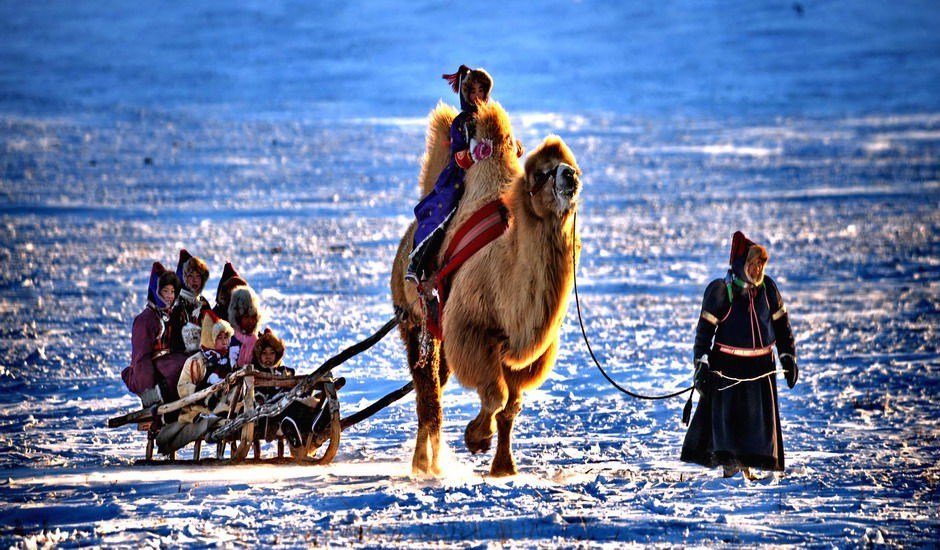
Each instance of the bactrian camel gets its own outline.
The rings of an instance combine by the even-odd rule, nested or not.
[[[424,318],[415,284],[404,279],[415,228],[413,222],[401,241],[392,271],[391,289],[394,304],[407,310],[408,317],[400,326],[416,391],[418,430],[412,466],[416,473],[440,474],[439,456],[442,419],[441,390],[452,371],[462,386],[477,390],[481,404],[480,413],[466,426],[465,444],[473,454],[489,450],[494,433],[498,434],[496,452],[490,469],[493,476],[513,475],[518,471],[510,448],[513,423],[521,408],[523,391],[539,386],[549,374],[556,358],[560,329],[571,292],[579,240],[572,225],[580,190],[580,170],[572,153],[558,136],[549,136],[526,158],[524,171],[516,155],[516,144],[507,114],[496,101],[478,107],[475,139],[492,141],[493,155],[477,162],[466,171],[464,196],[448,228],[441,250],[445,251],[458,227],[479,208],[499,197],[509,211],[509,226],[506,232],[467,260],[451,279],[442,322],[443,342],[432,339],[422,356],[421,334]],[[457,111],[441,103],[431,113],[420,177],[421,194],[431,191],[436,178],[449,159],[448,128]]]

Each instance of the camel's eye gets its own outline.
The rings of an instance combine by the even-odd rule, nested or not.
[[[530,192],[530,195],[533,195],[539,192],[549,179],[555,175],[555,169],[549,169],[545,171],[536,172],[534,177],[535,185]]]
[[[554,176],[554,170],[549,169],[543,172],[536,173],[536,183],[540,186],[545,184],[550,177]]]

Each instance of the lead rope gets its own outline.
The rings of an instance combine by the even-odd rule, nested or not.
[[[572,262],[574,287],[579,324],[584,341],[591,358],[601,373],[611,385],[626,395],[639,399],[648,400],[662,400],[682,395],[693,390],[695,386],[690,386],[686,388],[670,393],[662,395],[651,396],[635,393],[621,386],[608,375],[596,357],[592,349],[587,335],[582,316],[577,281],[576,247],[573,245]],[[572,226],[572,243],[575,243],[577,216],[575,211]],[[691,401],[691,397],[687,408],[690,408]]]
[[[728,376],[717,370],[711,372],[717,374],[720,378],[732,381],[733,383],[717,389],[719,391],[724,391],[741,383],[757,381],[770,377],[779,373],[785,374],[785,370],[780,369],[776,369],[753,378],[741,379]]]

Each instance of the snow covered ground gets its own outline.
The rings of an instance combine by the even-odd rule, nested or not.
[[[395,15],[386,4],[308,9],[292,4],[188,7],[70,4],[2,5],[0,60],[0,469],[0,545],[301,546],[420,547],[686,545],[936,546],[940,529],[940,99],[940,12],[926,1],[846,8],[809,2],[752,8],[750,2],[681,3],[657,10],[602,2],[555,3],[533,15],[511,3],[464,21],[429,3]],[[461,432],[477,410],[476,395],[451,384],[445,395],[446,476],[434,480],[409,476],[415,421],[411,397],[344,433],[338,456],[329,467],[141,465],[144,437],[131,428],[106,429],[106,418],[136,408],[118,375],[129,359],[130,322],[142,307],[150,262],[173,265],[180,246],[210,261],[213,290],[223,263],[229,259],[260,293],[272,327],[288,341],[287,362],[304,371],[371,333],[391,316],[388,282],[391,259],[414,204],[426,113],[439,97],[451,100],[437,76],[463,62],[488,67],[517,132],[529,149],[552,131],[567,140],[584,171],[579,286],[591,343],[617,380],[637,391],[656,392],[688,385],[693,328],[704,286],[723,273],[731,233],[739,228],[771,250],[769,270],[787,299],[799,345],[801,382],[780,394],[788,470],[751,483],[679,462],[682,399],[647,404],[619,395],[590,364],[571,308],[555,373],[540,390],[528,395],[514,435],[521,475],[506,480],[486,477],[491,455],[469,456]],[[346,415],[407,381],[404,352],[394,335],[335,371],[349,380],[340,396]],[[496,27],[497,43],[445,47],[445,37],[477,33]]]

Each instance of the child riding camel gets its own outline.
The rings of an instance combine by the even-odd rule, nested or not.
[[[769,257],[766,248],[749,240],[740,231],[733,235],[729,270],[726,278],[712,281],[705,292],[694,344],[695,382],[701,397],[682,446],[681,460],[709,467],[722,466],[726,478],[740,471],[748,478],[752,477],[749,467],[782,471],[785,465],[778,405],[773,348],[777,349],[788,386],[792,389],[798,378],[795,344],[786,307],[775,282],[763,272]]]
[[[436,267],[435,260],[443,241],[448,222],[453,215],[462,196],[465,171],[477,161],[487,158],[492,154],[492,145],[475,140],[475,116],[478,105],[488,103],[493,86],[493,78],[482,68],[473,69],[462,64],[456,73],[443,76],[450,84],[454,92],[459,94],[461,111],[453,120],[449,131],[451,156],[449,162],[441,172],[433,188],[414,208],[417,225],[406,278],[420,284],[429,279]],[[517,157],[524,153],[521,144],[517,141]]]

